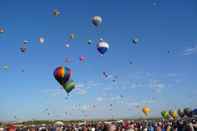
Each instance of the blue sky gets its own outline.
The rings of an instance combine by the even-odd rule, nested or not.
[[[50,119],[73,119],[96,118],[127,117],[144,117],[140,110],[144,106],[149,106],[152,111],[149,117],[159,116],[161,110],[175,109],[188,106],[193,108],[197,106],[195,100],[197,99],[196,80],[197,69],[195,70],[197,63],[196,59],[197,55],[197,1],[195,0],[98,0],[85,0],[81,1],[73,0],[20,0],[16,1],[10,0],[1,0],[0,5],[0,27],[5,27],[5,33],[0,34],[0,80],[1,84],[0,89],[0,102],[1,104],[0,117],[2,121],[13,120]],[[78,87],[71,94],[66,100],[66,94],[59,84],[53,79],[53,72],[56,67],[61,65],[68,66],[74,71],[72,78],[76,83]],[[100,56],[96,49],[97,42],[100,37],[104,38],[109,43],[110,48],[104,56]],[[103,22],[97,31],[91,23],[91,17],[97,15],[102,16]],[[65,42],[68,36],[73,31],[76,35],[76,39],[70,42],[70,48],[65,48]],[[27,53],[22,55],[19,49],[24,40],[29,40]],[[134,46],[131,41],[133,37],[137,37],[141,40],[138,45]],[[60,9],[61,15],[57,17],[52,16],[53,9]],[[45,44],[38,44],[37,39],[41,36],[45,36]],[[79,60],[79,55],[84,55],[87,59],[83,64]],[[110,78],[105,79],[101,73],[104,71],[110,74]],[[68,64],[64,62],[66,57],[73,61]],[[3,69],[3,65],[9,65],[8,71]],[[114,84],[111,78],[118,76],[117,80]],[[92,45],[86,44],[89,39],[93,41]],[[110,104],[114,104],[111,112],[110,110]],[[129,64],[130,60],[134,64]],[[156,1],[157,5],[153,6]]]

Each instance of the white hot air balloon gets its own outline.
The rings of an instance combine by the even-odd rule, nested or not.
[[[43,37],[39,37],[38,40],[39,43],[42,44],[45,42],[45,38]]]

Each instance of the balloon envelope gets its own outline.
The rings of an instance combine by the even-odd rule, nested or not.
[[[69,44],[65,44],[65,47],[68,48],[71,46]]]
[[[57,81],[63,86],[65,83],[69,81],[72,73],[71,74],[71,69],[67,67],[65,67],[59,66],[61,67],[57,67],[54,72],[54,76]]]
[[[142,110],[145,115],[146,115],[147,117],[150,112],[151,111],[149,107],[144,107]]]
[[[192,117],[192,109],[190,108],[184,108],[184,114],[189,117]]]
[[[27,51],[27,48],[25,47],[21,47],[20,50],[23,54],[24,53]]]
[[[173,113],[172,111],[172,116],[175,120],[177,117],[177,112],[175,111]]]
[[[139,38],[135,37],[137,38],[133,38],[132,42],[134,43],[132,44],[138,44],[139,42]]]
[[[97,27],[102,23],[102,17],[100,16],[95,16],[93,17],[92,18],[92,24]]]
[[[71,40],[75,39],[75,34],[74,33],[70,33],[69,36],[70,41]]]
[[[169,117],[169,113],[166,111],[162,111],[161,114],[164,119],[168,119]]]
[[[43,44],[45,40],[45,38],[43,37],[39,37],[38,42],[41,44]]]
[[[109,48],[109,44],[106,42],[102,40],[101,39],[97,45],[97,49],[99,52],[99,53],[103,54],[102,55],[106,53]]]
[[[5,31],[6,30],[2,27],[0,27],[0,33],[4,33]]]
[[[86,59],[86,57],[81,55],[79,59],[81,62],[85,61]]]
[[[58,9],[54,9],[53,12],[53,16],[60,16],[61,13],[60,12]]]
[[[88,40],[88,44],[91,45],[92,44],[92,40]]]
[[[193,109],[192,114],[193,116],[197,116],[197,108],[195,109]]]
[[[184,113],[181,109],[178,109],[177,114],[178,112],[179,117],[182,117],[180,118],[184,117],[185,114]]]

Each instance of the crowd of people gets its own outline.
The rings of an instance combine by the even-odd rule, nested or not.
[[[121,121],[105,122],[106,121],[100,122],[86,122],[82,123],[60,124],[58,125],[54,124],[50,124],[46,125],[44,124],[38,125],[20,126],[8,126],[4,128],[0,128],[0,131],[197,131],[197,121],[196,119],[192,119],[190,120],[176,120],[170,121],[156,120],[139,120],[133,121],[135,120],[128,121],[130,120],[125,121]]]

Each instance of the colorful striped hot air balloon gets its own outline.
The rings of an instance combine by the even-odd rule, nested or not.
[[[70,80],[72,73],[71,69],[67,67],[65,67],[59,66],[61,67],[57,67],[54,72],[54,76],[56,80],[60,83],[66,92],[69,93],[75,88],[75,84],[73,80]]]

